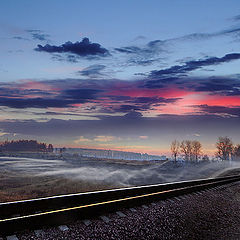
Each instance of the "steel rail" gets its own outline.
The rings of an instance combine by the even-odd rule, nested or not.
[[[69,208],[80,204],[87,204],[116,199],[117,198],[123,198],[129,196],[133,196],[160,191],[168,190],[178,188],[185,186],[191,186],[203,183],[208,183],[236,177],[237,176],[229,176],[231,177],[213,178],[203,179],[188,181],[177,182],[151,185],[132,187],[116,189],[90,192],[56,196],[34,199],[2,203],[0,203],[0,219],[4,219],[13,216],[18,216],[27,215],[38,212],[43,211],[48,211],[55,210],[63,208]]]
[[[78,194],[74,194],[58,196],[47,198],[36,199],[0,204],[0,234],[5,235],[26,229],[36,229],[40,227],[66,223],[78,219],[85,219],[95,217],[107,212],[113,212],[120,208],[132,207],[153,201],[163,200],[181,195],[190,193],[237,181],[240,181],[240,176],[231,176],[229,177],[215,178],[181,182],[164,184],[159,184],[153,185],[102,191]],[[17,209],[23,214],[13,216]],[[56,201],[56,207],[51,206]],[[46,207],[49,200],[50,207]],[[6,209],[10,211],[8,215]],[[67,202],[70,198],[70,204]],[[2,216],[2,209],[4,213]]]

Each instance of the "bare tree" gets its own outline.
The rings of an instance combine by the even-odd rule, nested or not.
[[[174,158],[175,163],[176,161],[178,153],[179,155],[180,147],[180,143],[176,140],[174,140],[171,144],[171,149],[172,155]]]
[[[181,151],[184,155],[186,161],[188,161],[192,159],[192,142],[189,140],[183,140],[180,145],[180,149]]]
[[[195,161],[198,161],[199,158],[202,153],[202,144],[198,141],[194,140],[196,141],[192,141],[192,153]]]
[[[185,141],[186,145],[186,148],[188,156],[189,161],[190,160],[193,160],[193,152],[192,141],[191,140],[187,140]]]
[[[233,145],[232,141],[229,137],[225,136],[227,137],[219,137],[217,143],[216,142],[217,153],[216,151],[216,156],[223,160],[230,160],[231,158],[231,156],[233,152]]]
[[[184,157],[186,161],[189,160],[188,157],[187,147],[185,141],[185,140],[181,142],[180,147],[181,152],[184,154]]]
[[[240,160],[240,144],[238,144],[234,147],[233,152],[233,156],[234,160]]]
[[[197,161],[202,153],[202,145],[199,141],[183,140],[180,145],[180,149],[183,154],[186,161],[190,161],[189,160],[193,161],[193,160]]]

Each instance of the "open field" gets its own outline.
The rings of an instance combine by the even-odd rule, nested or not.
[[[7,171],[6,173],[1,173],[0,178],[0,202],[14,201],[17,200],[28,199],[48,196],[65,194],[98,190],[114,188],[118,186],[112,185],[95,182],[78,181],[65,178],[57,176],[46,176],[42,177],[38,176],[32,176],[16,175]]]
[[[106,160],[87,159],[69,160],[53,160],[13,157],[0,157],[0,202],[19,200],[64,194],[90,191],[108,189],[121,187],[142,185],[176,181],[194,179],[216,176],[225,170],[239,165],[235,163],[231,164],[224,162],[177,164],[170,162],[148,163],[150,162],[137,162]]]

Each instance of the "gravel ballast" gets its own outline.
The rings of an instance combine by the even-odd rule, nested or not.
[[[111,239],[124,240],[129,239],[133,240],[148,239],[219,239],[240,239],[240,182],[223,186],[219,188],[206,191],[199,194],[191,194],[169,200],[156,202],[156,204],[148,204],[147,207],[135,207],[136,211],[132,211],[129,209],[120,209],[122,215],[114,213],[106,214],[110,221],[106,222],[99,217],[95,219],[91,219],[90,224],[86,224],[82,221],[78,221],[71,224],[67,224],[68,230],[62,231],[60,227],[46,228],[42,229],[41,234],[36,235],[34,231],[27,231],[20,234],[16,234],[18,238],[22,240],[29,239],[42,239],[46,240],[50,239],[54,240],[59,239],[79,239],[104,240]]]

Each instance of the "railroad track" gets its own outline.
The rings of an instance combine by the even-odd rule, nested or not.
[[[84,193],[57,196],[21,201],[2,203],[0,205],[0,235],[7,235],[27,229],[38,229],[44,226],[61,225],[79,219],[89,219],[103,214],[107,212],[113,212],[125,207],[133,207],[155,201],[164,200],[186,194],[195,192],[238,181],[240,181],[240,175],[232,176],[217,178],[212,178],[163,184],[150,185],[144,186],[117,189]]]

